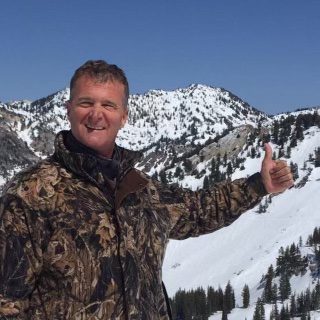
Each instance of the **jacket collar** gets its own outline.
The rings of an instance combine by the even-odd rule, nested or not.
[[[72,148],[67,148],[66,143],[68,134],[69,136],[71,131],[62,131],[57,134],[55,141],[55,151],[53,157],[65,167],[76,174],[90,180],[96,184],[100,185],[104,185],[108,180],[113,179],[112,174],[110,177],[110,171],[114,174],[114,178],[118,181],[122,180],[122,179],[129,170],[133,168],[137,161],[141,158],[142,154],[141,152],[127,150],[116,145],[113,155],[113,159],[107,159],[98,155],[92,150],[81,144]],[[111,171],[117,171],[115,173]]]

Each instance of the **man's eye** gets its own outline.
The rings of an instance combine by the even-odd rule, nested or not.
[[[91,102],[83,101],[84,102],[80,102],[79,105],[82,107],[86,108],[92,106],[92,103]]]
[[[111,109],[116,109],[116,106],[111,104],[103,104],[102,106],[106,109],[110,110]]]

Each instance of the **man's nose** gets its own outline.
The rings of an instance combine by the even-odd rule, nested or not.
[[[102,119],[102,107],[98,105],[94,105],[91,109],[89,115],[90,120],[95,121],[100,121],[98,120]]]

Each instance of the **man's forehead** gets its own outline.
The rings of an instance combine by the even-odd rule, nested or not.
[[[112,76],[104,77],[95,77],[88,75],[82,75],[76,80],[75,85],[76,85],[80,82],[86,82],[95,84],[99,85],[104,84],[113,84],[120,85],[123,87],[125,86],[119,81]]]

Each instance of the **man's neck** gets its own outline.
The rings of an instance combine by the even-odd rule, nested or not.
[[[70,130],[66,135],[64,141],[65,145],[69,151],[76,153],[90,154],[91,155],[102,158],[107,159],[112,159],[114,154],[114,147],[113,149],[110,153],[106,154],[101,154],[91,148],[90,148],[83,144],[78,140],[76,139]]]

